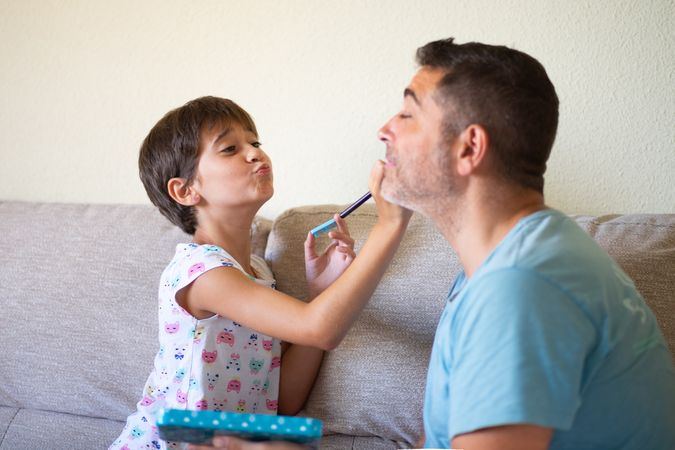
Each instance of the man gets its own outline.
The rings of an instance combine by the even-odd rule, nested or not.
[[[420,68],[405,91],[403,109],[380,130],[380,138],[387,144],[387,162],[381,191],[385,198],[430,217],[457,253],[464,269],[453,286],[437,329],[428,374],[424,410],[425,446],[437,448],[494,449],[598,448],[675,449],[675,371],[663,337],[652,314],[630,280],[602,249],[568,217],[545,206],[543,192],[544,174],[558,123],[558,98],[542,65],[529,55],[508,48],[472,43],[457,45],[450,39],[428,43],[416,52]]]
[[[558,125],[558,98],[542,64],[524,53],[503,47],[472,43],[458,45],[449,39],[429,43],[416,52],[420,68],[404,92],[403,108],[378,133],[387,150],[381,190],[384,198],[430,217],[460,257],[463,269],[454,284],[438,326],[429,365],[424,408],[425,447],[476,449],[675,449],[675,368],[655,319],[629,278],[570,218],[544,205],[543,177]],[[244,448],[241,441],[229,440],[230,448]]]

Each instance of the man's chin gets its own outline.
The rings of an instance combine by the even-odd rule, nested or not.
[[[380,192],[380,194],[386,201],[391,203],[398,204],[394,190],[391,186],[391,182],[388,182],[386,176],[385,176],[382,181]]]
[[[389,194],[389,193],[382,191],[381,194],[382,196],[387,202],[392,203],[398,205],[400,204],[398,200],[395,196]]]
[[[402,201],[399,195],[387,184],[383,182],[381,190],[381,196],[388,202],[401,206],[405,206]]]
[[[407,196],[405,195],[405,191],[402,196],[400,191],[396,191],[389,186],[384,183],[383,182],[380,193],[384,200],[388,202],[402,207],[412,211],[417,211],[417,208],[413,201]]]

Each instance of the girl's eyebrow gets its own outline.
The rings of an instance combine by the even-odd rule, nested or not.
[[[224,138],[231,130],[231,128],[227,127],[224,131],[219,134],[213,142],[213,144],[215,144],[220,140]]]

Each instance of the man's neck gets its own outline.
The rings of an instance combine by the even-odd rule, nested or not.
[[[461,262],[467,277],[471,277],[485,260],[516,224],[523,218],[546,208],[542,194],[532,190],[515,190],[511,191],[501,191],[499,195],[483,195],[481,191],[476,191],[468,193],[456,201],[454,205],[449,204],[442,208],[438,208],[430,216],[445,238],[457,253]]]

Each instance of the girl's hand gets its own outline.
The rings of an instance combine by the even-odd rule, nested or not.
[[[306,450],[308,447],[288,442],[282,441],[252,442],[232,437],[214,437],[212,446],[189,445],[189,450],[212,450],[217,449],[226,450]]]
[[[412,215],[412,211],[385,200],[381,195],[381,186],[384,175],[384,162],[380,160],[375,163],[370,175],[369,184],[370,191],[376,203],[378,216],[378,223],[388,226],[393,226],[399,229],[405,229]]]
[[[305,243],[305,260],[306,276],[310,298],[313,298],[322,292],[342,274],[355,258],[354,247],[354,241],[351,237],[345,221],[336,213],[334,217],[338,228],[331,231],[327,234],[333,241],[325,250],[321,255],[317,255],[315,248],[315,237],[309,232]]]

